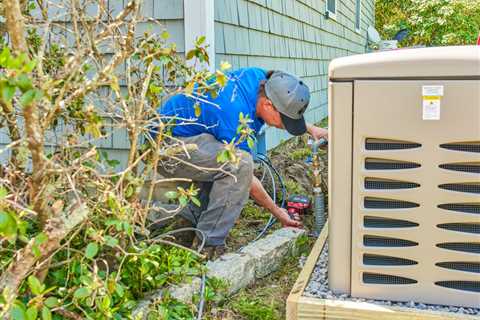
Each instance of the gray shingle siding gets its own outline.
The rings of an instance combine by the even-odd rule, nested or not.
[[[234,68],[257,66],[267,69],[280,69],[297,74],[307,83],[311,90],[311,102],[305,116],[311,122],[318,122],[327,115],[327,77],[329,61],[334,58],[364,52],[366,41],[366,29],[374,23],[374,0],[361,0],[360,33],[355,30],[355,17],[356,11],[355,0],[337,0],[336,19],[330,19],[325,16],[326,5],[324,0],[215,0],[215,29],[216,61],[217,65],[224,60],[229,61]],[[271,148],[289,136],[284,131],[268,128],[265,139],[267,147]]]

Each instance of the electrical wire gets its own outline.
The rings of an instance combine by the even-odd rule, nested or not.
[[[196,320],[201,320],[203,315],[203,311],[205,302],[205,295],[206,279],[205,272],[203,272],[202,275],[200,293],[200,300],[198,306],[198,311],[197,315]]]

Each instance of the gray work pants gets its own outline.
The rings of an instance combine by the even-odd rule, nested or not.
[[[201,203],[201,208],[192,203],[181,212],[182,216],[189,220],[206,235],[206,245],[213,246],[224,245],[226,237],[240,214],[248,199],[253,173],[253,163],[252,156],[247,152],[240,150],[241,160],[238,166],[228,164],[222,168],[236,177],[236,182],[233,177],[218,171],[211,171],[199,170],[185,164],[165,165],[159,167],[159,171],[162,176],[192,179],[197,187],[200,188],[199,199]],[[180,137],[187,144],[194,144],[198,145],[198,150],[190,152],[190,160],[182,156],[183,160],[200,167],[217,168],[221,166],[216,159],[219,152],[224,149],[224,144],[208,133],[190,137]]]

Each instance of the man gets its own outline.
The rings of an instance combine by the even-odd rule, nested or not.
[[[327,136],[327,131],[306,123],[303,116],[310,99],[309,88],[296,76],[280,71],[267,71],[257,68],[243,68],[228,74],[228,81],[215,98],[208,96],[198,100],[184,95],[177,95],[169,99],[158,111],[163,116],[177,118],[172,135],[187,144],[197,144],[198,150],[190,153],[190,158],[185,160],[198,168],[183,163],[171,167],[163,166],[159,168],[160,173],[167,177],[189,178],[196,182],[200,190],[201,207],[192,206],[182,212],[182,216],[187,219],[206,236],[206,250],[209,257],[221,255],[225,249],[225,239],[239,216],[250,195],[257,203],[272,213],[283,226],[301,227],[300,223],[290,218],[286,210],[277,206],[272,200],[259,181],[253,174],[253,162],[251,152],[246,140],[237,145],[241,159],[238,165],[230,164],[222,167],[223,171],[213,170],[199,170],[198,167],[218,168],[222,165],[217,162],[217,154],[225,148],[224,141],[229,142],[238,138],[237,129],[241,113],[251,119],[250,128],[257,134],[265,123],[270,126],[287,130],[291,135],[301,135],[308,131],[315,139]],[[196,118],[195,106],[200,103],[201,114]]]

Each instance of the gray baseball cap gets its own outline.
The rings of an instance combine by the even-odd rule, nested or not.
[[[296,136],[304,134],[307,130],[305,120],[303,115],[310,101],[310,92],[308,87],[304,82],[294,75],[281,71],[275,71],[267,81],[265,85],[265,92],[267,97],[279,112],[285,129],[291,134]]]

